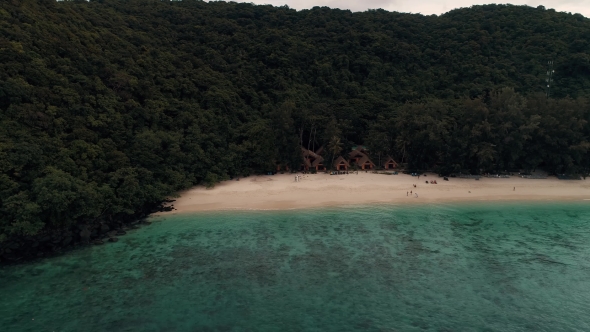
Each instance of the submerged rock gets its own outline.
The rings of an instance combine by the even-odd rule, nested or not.
[[[108,241],[111,242],[118,242],[118,238],[114,237],[111,238],[110,237]]]
[[[100,240],[101,239],[97,239],[91,242],[96,245],[100,245],[104,244],[104,241]]]

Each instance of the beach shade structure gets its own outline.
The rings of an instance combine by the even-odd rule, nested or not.
[[[318,170],[317,167],[320,166],[324,168],[319,170],[325,170],[325,167],[322,162],[323,162],[323,158],[319,155],[319,153],[314,152],[303,147],[301,147],[303,161],[301,166],[301,170],[306,171],[311,170],[309,169],[314,169]],[[317,152],[321,152],[324,148],[320,148]]]
[[[308,171],[310,169],[311,165],[311,161],[307,158],[304,157],[301,166],[301,170],[304,171]]]
[[[318,156],[311,164],[311,168],[316,170],[317,171],[325,171],[326,169],[326,168],[323,162],[324,162],[324,158],[320,156]]]
[[[366,150],[361,146],[357,146],[356,148],[351,151],[348,155],[349,163],[355,163],[362,158],[366,156],[367,156]]]
[[[334,168],[338,171],[347,171],[350,165],[342,156],[339,156],[334,162],[333,164]]]
[[[365,148],[361,146],[357,146],[355,149],[348,154],[349,160],[349,164],[355,164],[359,169],[366,170],[371,170],[375,168],[375,165],[370,159]]]
[[[360,169],[365,170],[371,170],[375,168],[375,165],[370,159],[367,155],[363,156],[363,157],[356,161],[356,164]]]
[[[394,169],[398,167],[398,163],[390,156],[388,156],[383,162],[381,166],[386,170],[393,169]]]

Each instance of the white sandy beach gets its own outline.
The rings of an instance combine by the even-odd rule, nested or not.
[[[433,173],[419,178],[404,174],[391,175],[358,172],[358,174],[339,175],[317,174],[302,174],[300,182],[295,182],[295,174],[280,174],[268,176],[254,176],[222,182],[210,190],[200,186],[180,193],[176,201],[171,203],[175,209],[171,214],[201,211],[226,210],[275,210],[346,205],[360,205],[376,203],[412,204],[421,203],[463,201],[561,201],[565,200],[580,201],[588,200],[590,205],[590,183],[586,180],[559,180],[554,177],[546,179],[525,179],[514,176],[510,178],[481,178],[480,180],[451,178],[447,182]],[[418,197],[405,195],[410,191],[417,193]],[[426,184],[425,181],[437,180],[438,184]]]

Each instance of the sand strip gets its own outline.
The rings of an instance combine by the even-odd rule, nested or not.
[[[222,182],[210,190],[200,186],[180,193],[172,204],[176,210],[162,214],[170,214],[222,210],[278,210],[332,206],[376,204],[408,204],[442,202],[521,201],[590,201],[590,183],[586,180],[559,180],[553,177],[546,179],[525,179],[518,177],[469,179],[451,178],[447,182],[433,173],[419,178],[404,174],[390,175],[360,172],[356,174],[340,175],[316,174],[300,174],[301,180],[295,183],[295,174],[280,174],[269,176],[255,176]],[[438,184],[424,183],[435,179]]]

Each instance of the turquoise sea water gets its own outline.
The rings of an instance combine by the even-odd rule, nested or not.
[[[0,268],[0,331],[401,331],[590,331],[590,204],[501,204],[485,205],[431,205],[404,207],[384,206],[337,208],[305,211],[212,213],[165,217],[149,226],[122,237],[118,243],[90,247],[38,262]]]

